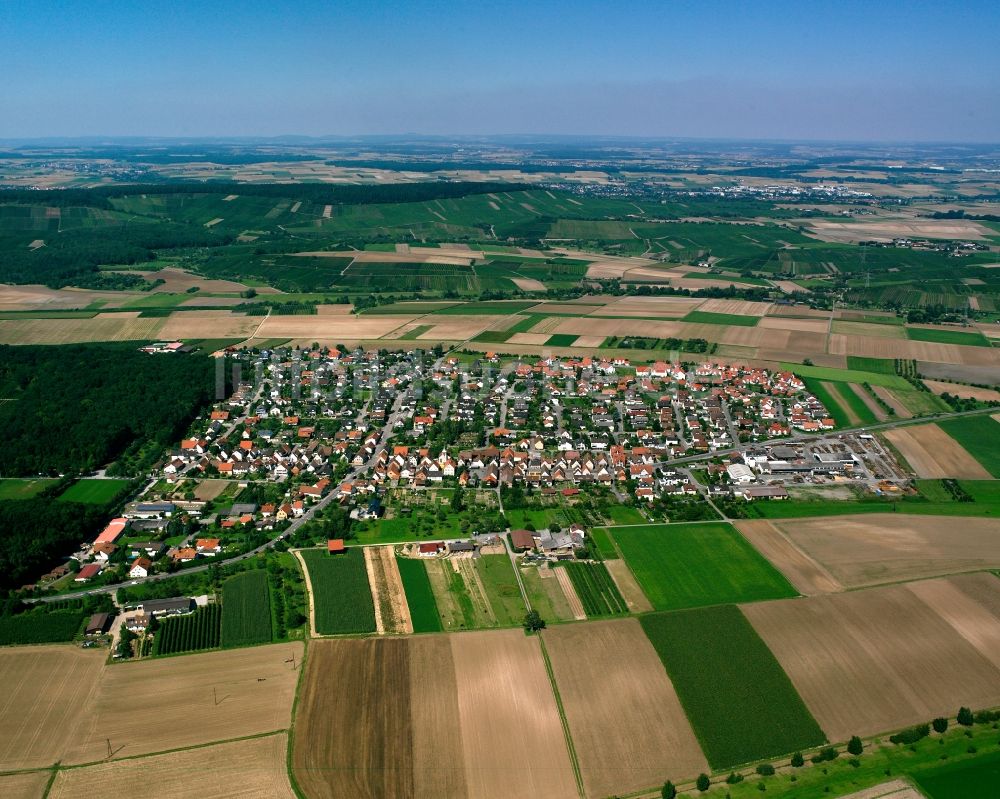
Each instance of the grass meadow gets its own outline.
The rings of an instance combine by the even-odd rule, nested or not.
[[[707,522],[610,528],[611,533],[639,583],[656,610],[671,610],[734,602],[747,602],[792,597],[798,594],[782,575],[765,559],[730,524],[723,522]]]

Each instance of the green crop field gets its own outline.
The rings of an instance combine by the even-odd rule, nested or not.
[[[442,628],[441,620],[424,561],[412,558],[396,558],[415,633],[430,632],[440,632]]]
[[[82,479],[73,484],[59,496],[58,500],[102,505],[112,503],[129,485],[131,481],[116,479]]]
[[[838,427],[848,427],[871,424],[877,421],[875,415],[852,389],[848,383],[831,381],[820,381],[814,378],[805,378],[806,386],[828,410]],[[836,388],[839,396],[835,396],[822,382],[827,382]],[[849,416],[849,412],[853,412],[858,421],[853,423]]]
[[[825,736],[773,655],[737,607],[725,605],[673,613],[651,614],[640,617],[640,623],[664,664],[708,761],[714,769],[722,769],[819,745],[824,742]]]
[[[416,340],[422,335],[431,330],[432,326],[430,325],[419,325],[398,338],[405,340]]]
[[[941,330],[937,329],[908,327],[906,330],[907,338],[911,340],[947,344],[974,346],[991,347],[990,343],[983,334],[977,331],[973,332],[958,330]]]
[[[30,479],[6,478],[0,480],[0,501],[9,500],[28,499],[36,495],[55,481],[47,478]]]
[[[221,606],[216,603],[197,608],[192,614],[169,617],[161,620],[155,633],[153,653],[157,655],[165,655],[196,651],[218,647],[220,642],[220,634]]]
[[[760,317],[710,312],[692,311],[682,318],[681,321],[693,323],[704,323],[722,325],[752,327],[758,325]]]
[[[376,628],[375,624],[374,605],[367,575],[363,550],[359,547],[350,547],[345,554],[332,556],[322,549],[303,549],[301,553],[307,565],[315,608],[316,632],[322,635],[374,632]]]
[[[223,586],[223,608],[221,626],[221,643],[223,647],[245,646],[270,642],[272,638],[271,609],[267,573],[263,568],[239,573],[226,580]]]
[[[604,559],[614,559],[618,558],[618,553],[614,546],[606,528],[594,528],[591,532],[591,542],[596,549],[600,557]]]
[[[995,799],[1000,793],[1000,753],[994,752],[977,757],[971,761],[955,763],[947,763],[926,769],[915,770],[910,773],[923,793],[930,799]]]
[[[748,543],[730,524],[721,522],[612,527],[611,533],[651,603],[658,610],[669,610],[732,602],[747,602],[796,596],[796,592],[783,576]]]
[[[504,343],[517,331],[509,330],[503,331],[484,331],[472,338],[472,342],[487,343]]]
[[[579,336],[575,334],[553,334],[546,342],[546,346],[561,347],[569,347],[573,345]]]
[[[895,375],[895,360],[869,357],[855,356],[847,356],[847,365],[850,370],[891,375]]]
[[[829,367],[806,366],[808,365],[783,362],[780,368],[792,372],[801,378],[809,377],[827,381],[842,382],[865,383],[893,388],[907,389],[912,387],[903,377],[893,374],[859,371],[851,369],[841,369]]]
[[[35,610],[12,616],[0,615],[0,646],[49,643],[70,641],[81,631],[86,614],[79,610],[62,610],[47,612]]]
[[[567,562],[560,567],[566,569],[588,617],[623,614],[628,612],[628,608],[617,587],[603,563]]]
[[[993,477],[1000,478],[1000,423],[988,415],[981,415],[947,420],[939,423],[940,427],[970,453]]]

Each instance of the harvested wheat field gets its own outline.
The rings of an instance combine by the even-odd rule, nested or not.
[[[901,325],[884,324],[853,321],[834,320],[831,329],[833,333],[839,334],[904,340],[907,338],[905,328]]]
[[[774,524],[768,520],[740,520],[733,522],[737,528],[764,557],[772,563],[789,581],[799,593],[808,596],[843,591],[843,586],[823,566],[800,549]]]
[[[545,291],[546,287],[545,284],[538,280],[529,278],[517,277],[516,277],[510,279],[517,285],[517,287],[525,291]]]
[[[248,286],[240,282],[218,279],[208,279],[179,268],[167,267],[157,271],[122,271],[121,274],[137,275],[149,281],[163,280],[163,283],[150,290],[153,293],[182,293],[196,286],[201,292],[222,293],[239,293],[247,290]],[[281,294],[279,290],[266,286],[262,286],[254,289],[259,294]]]
[[[122,786],[127,784],[130,799],[260,799],[295,799],[286,768],[287,734],[279,734],[203,747],[193,751],[182,751],[131,760],[117,760],[88,767],[59,771],[49,795],[50,799],[68,799],[84,796],[94,799],[112,799],[122,795]]]
[[[757,326],[759,329],[782,330],[801,332],[826,333],[830,324],[827,319],[805,319],[775,316],[769,316],[761,319]]]
[[[200,481],[195,487],[194,491],[196,499],[207,502],[214,499],[222,493],[229,484],[229,481],[224,479],[208,479]]]
[[[930,580],[912,583],[907,586],[910,591],[932,608],[981,654],[996,666],[1000,667],[1000,617],[996,614],[1000,600],[1000,579],[989,573],[979,573],[959,576],[947,579]]]
[[[24,319],[0,320],[0,344],[62,344],[107,341],[152,340],[160,337],[164,322],[163,318],[139,318],[137,313],[102,313],[92,318],[48,319]]]
[[[261,322],[255,337],[269,338],[352,339],[378,338],[401,326],[413,318],[403,315],[377,316],[358,316],[320,315],[307,315],[271,316]]]
[[[48,766],[62,759],[81,721],[89,711],[88,704],[105,667],[105,652],[87,651],[68,645],[52,645],[11,648],[0,648],[0,680],[5,688],[0,704],[0,771]]]
[[[935,424],[926,424],[888,430],[882,434],[899,451],[919,478],[942,478],[991,479],[992,475],[957,442]]]
[[[4,775],[0,776],[0,795],[8,799],[43,799],[48,782],[51,776],[50,771],[41,771]]]
[[[461,633],[449,636],[457,681],[458,702],[468,795],[472,799],[521,796],[552,799],[577,797],[578,793],[557,708],[542,657],[538,639],[528,637],[518,630]]]
[[[288,643],[121,664],[106,669],[63,761],[71,764],[84,763],[106,758],[108,737],[116,757],[121,758],[284,729],[289,725],[298,672],[289,661],[294,654],[297,663],[302,660],[303,644]],[[143,712],[135,711],[139,701]]]
[[[809,220],[808,224],[816,236],[825,241],[849,243],[864,241],[890,241],[896,238],[980,239],[994,234],[975,221],[919,219],[900,218],[861,222],[845,222],[825,220]]]
[[[992,707],[1000,703],[1000,671],[946,621],[939,612],[916,597],[905,585],[742,606],[742,610],[774,654],[830,740],[841,741],[854,734],[865,736],[953,714],[959,706]]]
[[[312,642],[297,715],[291,765],[298,785],[309,799],[368,797],[438,797],[459,799],[467,794],[454,666],[449,639],[443,636],[402,639],[333,640]]]
[[[550,337],[550,333],[516,333],[507,340],[506,344],[518,344],[538,346],[544,345]]]
[[[742,300],[709,299],[697,310],[705,312],[750,316],[765,316],[772,307],[773,303]]]
[[[379,633],[404,634],[413,632],[413,626],[395,555],[394,547],[390,546],[364,547],[364,553],[369,582],[372,590],[376,620],[376,628]]]
[[[984,401],[1000,401],[1000,391],[992,389],[964,385],[926,379],[922,382],[935,394],[940,395],[945,393],[964,398],[969,398]]]
[[[429,317],[421,321],[426,324],[433,324],[430,330],[419,337],[421,340],[428,339],[465,340],[473,337],[485,330],[489,329],[503,317],[488,315],[471,315],[467,316],[453,315]]]
[[[607,304],[603,307],[590,312],[590,316],[618,316],[635,317],[682,316],[693,310],[697,309],[706,301],[701,298],[671,297],[637,297],[633,296],[621,298]]]
[[[950,364],[977,366],[995,366],[1000,364],[1000,356],[995,349],[984,347],[966,346],[928,342],[869,337],[835,333],[830,336],[830,354],[882,358],[899,358]]]
[[[661,661],[635,618],[578,625],[562,625],[546,630],[543,635],[577,755],[587,796],[595,798],[647,789],[669,778],[676,782],[710,770]]]
[[[947,517],[887,513],[772,521],[773,527],[846,589],[1000,567],[1000,527],[995,519],[971,517],[962,518],[959,523]],[[740,521],[737,526],[743,531],[745,524],[752,532],[759,523]],[[756,545],[758,536],[751,532],[751,539]]]
[[[638,613],[652,611],[654,608],[642,590],[625,561],[616,558],[604,561],[606,568],[626,602],[629,612]]]
[[[167,339],[208,338],[223,338],[240,339],[249,337],[258,329],[265,317],[245,315],[227,311],[187,311],[172,313],[167,319],[160,332],[161,337]]]
[[[575,348],[596,348],[601,347],[605,339],[605,336],[579,336],[572,346]]]

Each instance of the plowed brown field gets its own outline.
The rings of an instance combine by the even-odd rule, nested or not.
[[[558,625],[543,634],[579,761],[587,796],[596,798],[651,788],[668,777],[677,782],[709,769],[674,689],[659,658],[635,618],[576,625]]]
[[[755,548],[777,568],[801,594],[808,596],[842,591],[843,587],[828,571],[794,544],[769,520],[741,520],[733,523]]]
[[[1000,567],[1000,539],[997,520],[987,518],[963,517],[960,523],[942,517],[888,513],[775,521],[770,523],[788,538],[792,544],[844,586],[852,588]],[[746,525],[753,536],[758,522],[741,522],[737,524],[742,531]],[[775,564],[782,569],[781,559],[776,557]],[[764,537],[751,537],[755,544]]]
[[[935,424],[928,424],[887,430],[883,435],[899,451],[919,478],[942,478],[991,479],[992,475],[956,441]]]
[[[942,617],[950,611],[932,607],[903,585],[832,595],[746,605],[741,608],[777,658],[830,740],[841,741],[855,734],[863,736],[918,723],[940,715],[952,715],[959,706],[990,707],[1000,704],[1000,671]],[[1000,619],[993,618],[994,627],[1000,626]]]

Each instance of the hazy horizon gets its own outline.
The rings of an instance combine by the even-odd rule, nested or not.
[[[291,11],[268,4],[235,2],[116,5],[68,0],[5,8],[0,23],[0,139],[97,137],[230,138],[298,136],[448,135],[453,136],[553,135],[772,141],[982,143],[1000,142],[1000,50],[993,39],[1000,26],[1000,6],[979,0],[957,4],[909,3],[898,9],[851,2],[741,4],[717,1],[693,7],[651,2],[495,3],[487,7],[444,2],[330,3],[303,0]]]

